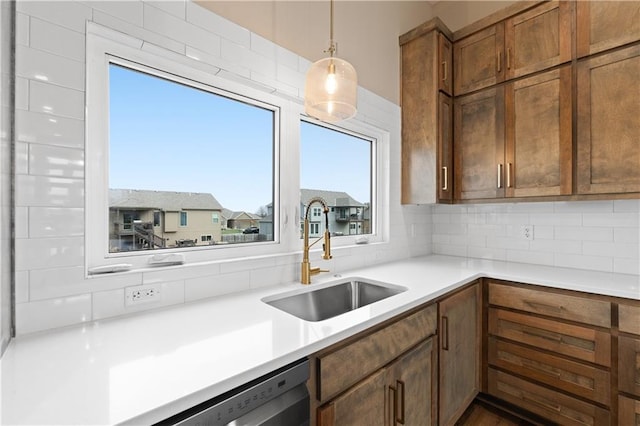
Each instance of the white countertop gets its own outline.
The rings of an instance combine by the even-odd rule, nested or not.
[[[343,273],[343,277],[360,277],[408,287],[406,292],[331,319],[314,323],[301,320],[261,302],[262,297],[303,288],[295,283],[229,295],[167,309],[40,334],[29,335],[14,339],[0,362],[1,397],[0,424],[149,424],[163,419],[325,347],[480,277],[488,277],[640,300],[640,276],[442,256],[426,256]],[[314,284],[337,280],[331,273],[313,277]]]

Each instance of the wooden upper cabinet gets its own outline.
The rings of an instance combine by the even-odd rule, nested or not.
[[[432,30],[407,40],[401,37],[401,107],[402,133],[401,175],[402,183],[401,200],[403,204],[428,204],[440,201],[451,202],[451,189],[441,190],[445,186],[452,187],[452,179],[446,179],[442,173],[442,167],[447,167],[448,173],[452,173],[448,158],[451,154],[451,102],[442,101],[440,94],[444,92],[451,92],[451,43],[439,30]],[[439,154],[439,148],[445,149],[444,157]]]
[[[504,57],[502,53],[504,46],[504,23],[498,23],[454,43],[454,92],[456,96],[494,85],[504,80]]]
[[[578,62],[577,69],[577,188],[578,194],[619,193],[640,193],[640,109],[638,77],[640,73],[640,43],[624,49]]]
[[[439,93],[438,128],[438,168],[439,172],[437,181],[438,185],[438,202],[452,202],[454,193],[453,188],[454,183],[453,170],[453,103],[452,98],[443,93]]]
[[[504,86],[482,90],[476,93],[454,99],[454,118],[455,184],[454,188],[457,200],[500,198],[504,197]]]
[[[568,65],[561,68],[507,84],[505,96],[506,108],[506,147],[505,184],[507,197],[516,197],[566,195],[571,194],[572,152],[571,67]]]
[[[640,2],[636,1],[576,1],[577,13],[576,31],[578,57],[582,57],[620,46],[629,43],[640,40]]]
[[[438,63],[439,67],[438,72],[438,89],[449,95],[453,95],[453,45],[442,33],[438,33]]]
[[[532,9],[507,19],[505,23],[505,79],[510,79],[546,69],[571,60],[571,38],[572,30],[571,15],[573,3],[568,1],[551,1],[542,4]]]

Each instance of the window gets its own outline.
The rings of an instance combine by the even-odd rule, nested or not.
[[[309,226],[309,231],[310,235],[314,235],[315,236],[319,234],[320,233],[319,228],[319,223],[310,223]]]
[[[212,241],[212,236],[210,235],[202,235],[201,237],[201,241],[204,242],[208,242]]]
[[[365,234],[372,234],[372,223],[374,216],[372,211],[373,201],[372,183],[374,179],[373,173],[374,153],[374,139],[365,137],[359,134],[335,127],[303,120],[301,124],[301,202],[304,206],[312,197],[322,197],[330,209],[329,218],[329,229],[332,236],[341,236]],[[322,215],[322,208],[311,206],[312,216],[316,217]],[[315,233],[324,232],[324,220],[321,226]]]
[[[273,202],[274,170],[274,111],[253,104],[246,100],[237,100],[220,94],[211,88],[193,85],[189,82],[167,76],[159,77],[149,70],[137,66],[111,62],[109,66],[109,164],[110,212],[124,206],[138,209],[137,219],[152,222],[153,226],[141,236],[130,232],[120,232],[111,224],[110,251],[115,252],[183,247],[182,240],[193,240],[194,236],[184,229],[173,229],[169,223],[165,228],[159,226],[160,212],[178,208],[189,208],[193,225],[214,235],[216,241],[234,244],[257,241],[222,233],[219,223],[219,215],[223,208],[235,212],[258,212],[262,206]],[[188,228],[187,211],[179,211],[179,228]],[[144,211],[149,206],[156,206],[160,211]],[[273,241],[272,234],[259,241]],[[203,214],[212,218],[209,222],[203,222]],[[207,167],[199,167],[203,159]],[[130,226],[125,217],[125,229]]]

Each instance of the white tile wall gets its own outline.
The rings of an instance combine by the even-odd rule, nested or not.
[[[492,204],[451,206],[437,205],[433,207],[432,223],[433,231],[432,240],[434,253],[445,254],[467,257],[483,258],[629,274],[640,274],[639,236],[640,232],[640,200],[617,200],[613,201],[586,201],[504,204]],[[530,241],[521,236],[521,225],[534,225],[534,239]]]
[[[300,254],[292,254],[269,258],[160,269],[146,272],[86,277],[84,251],[84,178],[94,165],[84,165],[85,28],[88,20],[111,29],[118,42],[184,60],[185,55],[200,62],[191,62],[200,69],[300,102],[304,89],[304,77],[309,61],[186,0],[145,2],[132,0],[124,2],[100,1],[18,1],[16,57],[19,81],[20,106],[16,111],[17,154],[16,187],[16,323],[18,335],[171,305],[258,287],[293,281],[298,274]],[[360,88],[358,119],[390,132],[389,166],[384,166],[389,176],[390,212],[389,219],[390,238],[387,244],[374,244],[334,250],[334,258],[325,264],[334,272],[429,253],[431,249],[431,208],[427,206],[401,206],[399,198],[400,178],[400,107]],[[132,307],[125,306],[124,287],[156,283],[162,290],[162,302]]]

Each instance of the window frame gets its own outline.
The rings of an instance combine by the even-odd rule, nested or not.
[[[181,253],[185,264],[197,263],[202,264],[233,260],[253,259],[269,256],[295,255],[303,250],[300,235],[300,124],[302,120],[367,139],[372,140],[371,234],[364,235],[370,243],[387,243],[389,237],[389,200],[389,132],[353,118],[336,126],[304,116],[302,102],[252,84],[249,80],[186,56],[180,55],[133,38],[123,39],[122,34],[89,21],[87,27],[85,149],[85,167],[90,164],[93,170],[85,172],[85,275],[89,278],[91,268],[129,263],[131,271],[139,271],[149,268],[149,259],[159,253]],[[248,101],[274,111],[273,183],[273,241],[249,243],[223,247],[215,245],[165,249],[161,251],[140,251],[108,253],[108,159],[109,139],[108,69],[111,62],[199,88],[244,102]],[[363,235],[332,238],[332,248],[336,254],[343,248],[353,249]],[[102,169],[94,164],[103,164]],[[312,251],[321,250],[315,246]]]

